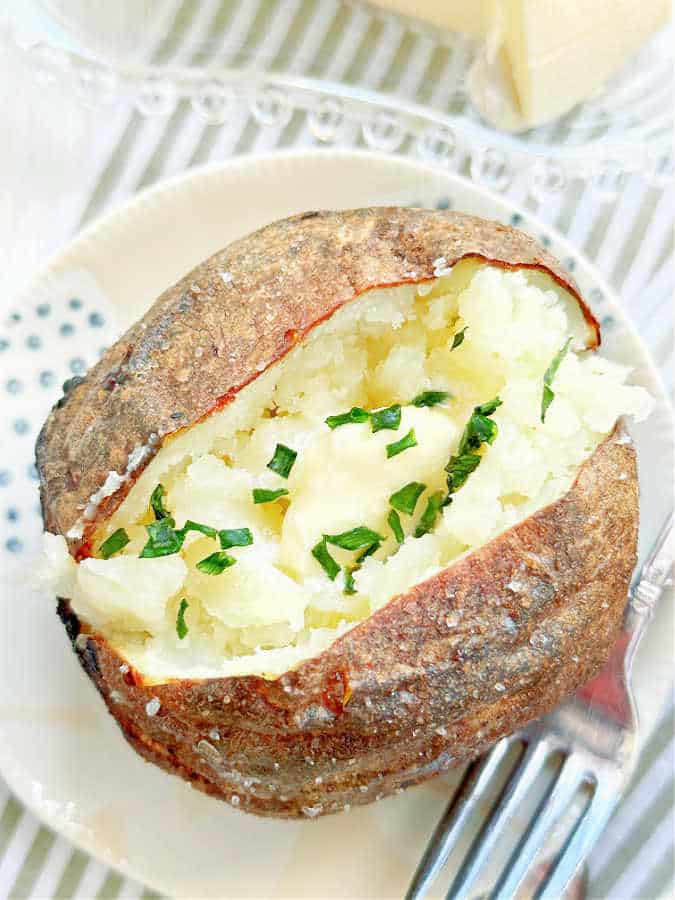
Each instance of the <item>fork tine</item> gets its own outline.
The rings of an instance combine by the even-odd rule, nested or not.
[[[551,869],[544,883],[543,889],[536,895],[542,900],[558,900],[580,865],[587,856],[602,833],[611,815],[618,803],[620,791],[615,783],[598,785],[590,804],[584,812]]]
[[[421,900],[445,864],[465,824],[488,787],[494,775],[507,755],[511,742],[509,738],[505,738],[495,745],[487,755],[471,764],[459,789],[448,805],[435,830],[415,873],[405,896],[405,900]]]
[[[582,781],[582,771],[573,756],[567,758],[552,787],[548,793],[542,800],[525,834],[513,851],[490,896],[490,900],[511,900],[530,869],[534,860],[541,849],[552,828],[568,807],[578,787]]]
[[[447,894],[447,899],[467,896],[472,885],[484,866],[498,838],[503,832],[504,826],[508,824],[534,782],[555,745],[543,738],[533,740],[527,747],[524,755],[502,790],[498,803],[474,840]]]

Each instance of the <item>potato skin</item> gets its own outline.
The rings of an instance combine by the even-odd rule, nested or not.
[[[147,759],[205,791],[253,813],[287,818],[321,815],[375,799],[427,779],[457,763],[475,757],[489,745],[546,712],[602,668],[617,636],[636,557],[638,509],[636,455],[621,423],[582,466],[569,493],[393,601],[334,642],[327,650],[274,681],[252,676],[146,685],[100,634],[79,634],[80,623],[63,600],[59,610],[81,661],[131,745]],[[155,698],[161,702],[157,714],[148,716],[147,704]]]
[[[274,223],[232,244],[202,263],[159,297],[145,316],[126,333],[80,381],[74,385],[52,411],[37,441],[36,452],[45,530],[68,535],[112,470],[123,474],[133,453],[144,450],[144,460],[116,492],[97,505],[79,538],[69,536],[70,551],[79,559],[90,554],[88,539],[99,523],[111,516],[145,466],[170,434],[193,424],[233,399],[236,393],[291,350],[311,329],[368,289],[431,280],[440,256],[448,267],[465,257],[475,257],[509,268],[529,267],[544,270],[577,299],[588,324],[587,347],[599,345],[599,326],[584,303],[571,277],[543,247],[521,232],[499,223],[448,211],[379,207],[337,212],[309,212]]]
[[[273,681],[254,676],[148,684],[99,633],[90,633],[62,598],[58,610],[78,656],[131,745],[148,760],[249,812],[280,817],[313,817],[372,800],[428,778],[465,759],[549,709],[603,667],[617,634],[636,554],[638,508],[635,452],[620,425],[583,465],[567,495],[388,604],[333,643],[327,650]],[[169,435],[195,423],[231,400],[238,391],[292,349],[312,328],[370,288],[431,280],[440,256],[448,266],[469,255],[509,268],[531,267],[545,270],[577,299],[588,324],[587,347],[599,345],[599,327],[561,265],[529,237],[504,225],[454,213],[424,210],[377,208],[342,212],[310,212],[271,225],[216,254],[167,291],[50,413],[36,448],[45,529],[66,535],[113,470],[124,474],[131,453],[147,447],[143,461],[119,489],[94,509],[81,538],[69,538],[70,551],[77,559],[89,555],[91,532],[115,511],[136,478]]]

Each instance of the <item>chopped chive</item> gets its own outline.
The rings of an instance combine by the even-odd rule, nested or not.
[[[418,482],[410,482],[389,497],[389,504],[397,510],[408,515],[412,515],[418,500],[420,496],[426,488],[426,485]]]
[[[404,437],[397,441],[386,445],[386,454],[388,459],[393,457],[399,454],[405,450],[413,447],[417,445],[414,429],[411,428],[409,432]]]
[[[176,630],[179,640],[183,640],[187,635],[189,630],[184,617],[189,605],[185,598],[181,599],[179,608],[177,613],[176,624]]]
[[[372,555],[380,548],[382,542],[378,541],[373,543],[368,547],[357,557],[356,562],[360,564],[363,560]]]
[[[335,579],[340,570],[340,567],[330,554],[327,547],[326,538],[324,537],[313,547],[311,552],[315,559],[317,560],[331,580]]]
[[[383,430],[396,430],[400,427],[401,417],[401,407],[399,403],[376,411],[370,414],[372,430],[374,433]]]
[[[140,558],[154,558],[173,554],[179,552],[184,542],[185,534],[182,530],[176,530],[174,520],[168,516],[145,526],[148,533],[149,539],[140,554]]]
[[[212,538],[216,538],[218,533],[216,528],[200,523],[198,523],[188,519],[181,530],[185,534],[191,531],[198,532]]]
[[[399,544],[403,543],[405,539],[405,535],[402,527],[400,518],[398,513],[395,509],[391,509],[388,514],[387,521],[394,535],[396,540]]]
[[[358,407],[353,407],[349,412],[330,416],[325,419],[326,424],[332,429],[344,425],[354,423],[362,423],[367,421],[370,417],[370,412]]]
[[[475,407],[460,439],[457,456],[462,456],[466,453],[477,449],[484,443],[492,444],[498,432],[497,424],[488,417],[501,405],[502,401],[498,397],[493,400]]]
[[[218,533],[221,548],[224,550],[234,547],[250,546],[253,542],[253,536],[249,528],[244,527],[239,529],[222,529]]]
[[[412,405],[419,408],[424,407],[430,407],[441,404],[450,398],[450,393],[446,391],[438,391],[431,390],[422,392],[415,397],[411,402]]]
[[[452,343],[450,351],[454,350],[462,344],[464,340],[466,329],[467,331],[468,326],[465,326],[464,328],[454,334]]]
[[[226,569],[237,563],[235,559],[222,551],[216,551],[198,562],[196,568],[205,574],[212,575],[216,575],[220,574]]]
[[[334,535],[323,535],[326,542],[343,549],[351,551],[367,547],[374,543],[383,541],[384,537],[376,532],[364,526],[359,526],[349,531]]]
[[[344,570],[344,586],[343,593],[349,595],[356,594],[356,588],[354,578],[354,573],[357,567],[346,567]]]
[[[272,502],[283,496],[289,495],[288,489],[284,488],[273,490],[255,488],[252,492],[253,500],[254,504],[260,504]]]
[[[479,415],[488,416],[492,415],[498,407],[502,405],[502,402],[498,396],[492,400],[479,405],[474,408],[474,412]]]
[[[465,483],[469,476],[478,466],[481,460],[481,456],[473,453],[468,453],[460,456],[451,456],[449,462],[445,468],[448,474],[447,481],[449,493],[453,493],[461,487]]]
[[[469,476],[479,465],[482,457],[476,452],[484,443],[492,444],[498,433],[498,425],[489,418],[503,402],[497,397],[492,400],[476,406],[473,411],[460,439],[457,454],[452,456],[445,468],[447,475],[448,496],[464,485]]]
[[[284,478],[288,478],[297,457],[297,452],[283,444],[277,443],[272,459],[267,463],[267,467]]]
[[[426,509],[424,510],[414,534],[416,538],[421,537],[431,531],[435,524],[441,509],[445,504],[446,495],[441,490],[429,496]]]
[[[119,528],[108,537],[99,547],[99,552],[102,558],[107,560],[126,546],[130,541],[128,534],[124,528]]]
[[[551,388],[551,385],[561,363],[568,350],[572,340],[571,335],[554,357],[544,375],[541,409],[541,422],[544,423],[546,413],[555,395]]]
[[[155,516],[156,521],[170,517],[169,513],[165,508],[163,504],[163,499],[165,492],[164,486],[159,482],[151,494],[150,500],[150,504]]]

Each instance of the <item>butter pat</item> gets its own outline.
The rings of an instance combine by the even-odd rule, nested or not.
[[[637,5],[632,0],[503,0],[470,72],[468,81],[470,97],[484,117],[499,128],[518,130],[541,125],[562,115],[579,103],[597,94],[603,86],[652,35],[668,22],[670,6],[665,0],[647,0]]]
[[[469,97],[484,117],[498,128],[515,131],[541,125],[563,115],[579,103],[596,95],[604,85],[653,34],[666,25],[670,17],[670,2],[666,0],[644,0],[639,4],[631,0],[477,0],[473,2],[433,0],[377,0],[378,5],[427,21],[442,28],[466,33],[482,39],[475,60],[468,74]]]
[[[498,0],[414,0],[372,0],[375,4],[396,12],[429,22],[444,29],[478,35],[486,33],[494,19],[494,11]]]

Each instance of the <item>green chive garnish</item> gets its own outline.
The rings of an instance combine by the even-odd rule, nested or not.
[[[191,531],[198,532],[212,538],[216,538],[218,533],[216,528],[187,519],[181,531],[185,534]]]
[[[454,350],[462,344],[464,340],[466,329],[467,331],[468,326],[466,326],[458,332],[454,334],[452,344],[450,350]]]
[[[368,547],[357,557],[356,561],[360,564],[363,560],[372,555],[380,548],[382,542],[378,541],[372,544]]]
[[[424,407],[432,407],[443,403],[451,397],[450,393],[446,391],[439,391],[429,390],[418,394],[411,402],[412,405],[419,408]]]
[[[326,538],[325,537],[313,547],[311,552],[315,559],[317,560],[331,580],[335,579],[340,570],[340,567],[330,554],[327,548]]]
[[[326,424],[332,429],[344,425],[354,423],[362,423],[367,421],[370,417],[370,413],[362,408],[353,407],[349,412],[330,416],[325,419]]]
[[[492,444],[498,432],[497,424],[487,417],[493,414],[502,402],[499,398],[475,407],[460,440],[457,456],[461,456],[470,451],[478,449],[483,443]]]
[[[492,444],[498,433],[498,425],[489,418],[503,402],[497,397],[492,400],[479,405],[475,407],[460,439],[457,454],[452,456],[445,468],[447,475],[448,496],[464,485],[469,476],[479,465],[482,457],[476,452],[483,443]]]
[[[128,534],[124,528],[119,528],[108,537],[99,547],[99,552],[102,558],[107,560],[126,546],[130,541]]]
[[[429,496],[426,507],[414,532],[415,537],[418,538],[426,534],[431,531],[435,524],[441,509],[445,502],[446,496],[441,490]]]
[[[381,430],[396,430],[400,427],[401,417],[401,407],[399,403],[376,411],[370,414],[372,431],[377,432]]]
[[[177,613],[176,626],[176,630],[179,640],[183,640],[186,636],[189,630],[184,617],[189,605],[187,601],[183,598],[180,602],[180,605]]]
[[[388,514],[387,521],[394,535],[396,540],[399,544],[403,543],[405,539],[405,535],[402,527],[400,518],[398,513],[395,509],[391,509]]]
[[[253,500],[254,504],[259,504],[272,502],[283,496],[289,495],[289,491],[285,488],[282,488],[274,490],[255,488],[252,492]]]
[[[165,493],[164,486],[159,482],[152,493],[150,499],[150,504],[155,516],[156,521],[170,517],[169,513],[165,508],[163,504],[163,497]]]
[[[497,397],[492,400],[479,405],[474,408],[474,413],[485,416],[489,416],[493,414],[498,407],[502,405],[502,401]]]
[[[412,515],[418,500],[420,496],[426,488],[426,485],[418,482],[410,482],[389,497],[389,501],[390,505],[400,512],[404,513],[408,515]]]
[[[458,456],[451,456],[446,468],[448,475],[447,481],[449,493],[453,493],[457,490],[465,483],[469,476],[478,466],[481,460],[481,456],[471,453]]]
[[[140,554],[140,558],[155,558],[173,554],[179,552],[182,547],[185,536],[185,531],[175,529],[175,521],[170,517],[166,517],[145,526],[148,533],[149,539]]]
[[[253,536],[251,532],[248,528],[241,528],[239,529],[222,529],[218,533],[221,548],[224,550],[234,547],[250,546],[253,542]]]
[[[374,543],[379,543],[383,541],[384,537],[376,532],[364,526],[359,526],[349,531],[334,535],[324,535],[324,540],[329,543],[342,549],[351,551],[367,547]]]
[[[277,443],[272,459],[267,463],[267,467],[284,478],[288,478],[297,456],[297,451],[290,448],[285,445]]]
[[[356,593],[356,588],[354,578],[354,572],[357,567],[346,567],[344,570],[344,588],[343,590],[344,594],[351,595]]]
[[[413,447],[417,445],[414,429],[411,429],[404,437],[397,441],[386,445],[386,452],[387,458],[391,458],[399,454],[405,450]]]
[[[226,569],[235,564],[236,560],[232,557],[222,551],[217,551],[198,562],[196,568],[205,574],[212,575],[216,575],[220,574]]]
[[[555,395],[551,388],[551,385],[561,363],[568,350],[573,337],[568,337],[565,343],[555,355],[544,375],[541,409],[541,422],[544,423],[546,413],[548,408],[553,400]]]

